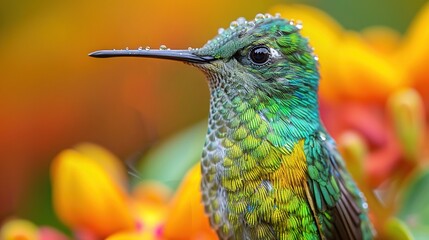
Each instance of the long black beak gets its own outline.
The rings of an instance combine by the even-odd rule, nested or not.
[[[152,50],[141,49],[137,50],[101,50],[90,53],[89,56],[99,58],[122,57],[137,57],[154,58],[174,60],[179,61],[193,63],[207,63],[211,61],[215,60],[215,58],[211,56],[199,56],[195,54],[190,50]]]

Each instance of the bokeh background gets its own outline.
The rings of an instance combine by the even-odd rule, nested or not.
[[[279,4],[301,3],[321,9],[330,15],[346,29],[360,31],[368,27],[382,25],[392,29],[403,35],[426,0],[403,1],[397,0],[326,1],[314,0],[299,1],[281,0],[247,1],[240,0],[192,1],[99,1],[12,1],[2,0],[0,7],[0,222],[7,217],[16,216],[32,220],[35,224],[61,226],[52,210],[49,177],[49,166],[53,158],[62,150],[81,142],[93,142],[105,147],[124,160],[132,159],[181,130],[204,120],[208,116],[209,93],[202,73],[181,63],[147,59],[93,59],[86,56],[89,52],[100,49],[149,47],[157,49],[161,43],[173,48],[199,47],[216,34],[219,27],[228,27],[231,21],[241,16],[252,19],[259,12],[269,12]],[[288,13],[281,13],[286,18]]]

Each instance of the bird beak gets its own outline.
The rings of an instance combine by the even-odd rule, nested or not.
[[[138,50],[101,50],[90,53],[89,56],[99,58],[122,57],[134,57],[153,58],[166,59],[180,61],[190,63],[202,64],[211,62],[216,59],[211,56],[202,56],[196,55],[194,51],[190,50],[152,50],[140,49]]]

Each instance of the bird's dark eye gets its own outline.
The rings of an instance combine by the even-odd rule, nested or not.
[[[270,51],[267,47],[263,46],[255,46],[249,53],[249,57],[252,62],[259,65],[266,63],[270,58]]]

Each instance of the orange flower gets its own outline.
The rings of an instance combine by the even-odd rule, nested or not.
[[[408,84],[408,80],[404,74],[392,60],[386,57],[385,53],[397,41],[395,32],[384,30],[382,34],[375,34],[373,31],[364,35],[350,31],[346,31],[330,17],[321,11],[307,6],[299,5],[280,5],[274,8],[272,12],[278,12],[283,14],[286,18],[298,20],[302,21],[304,26],[302,32],[303,36],[308,37],[311,45],[315,47],[315,53],[319,56],[321,77],[320,94],[325,101],[352,100],[374,101],[381,101],[386,99],[389,93]],[[384,49],[380,46],[380,42],[387,39],[390,45]]]
[[[421,92],[427,102],[429,99],[429,70],[428,66],[429,60],[429,29],[428,25],[429,19],[429,2],[424,5],[424,6],[412,23],[404,39],[401,47],[397,53],[396,60],[401,67],[403,68],[413,81],[413,86]]]
[[[158,184],[144,182],[136,187],[133,196],[126,191],[125,169],[119,160],[109,152],[93,144],[81,144],[74,149],[66,150],[60,153],[52,164],[52,175],[54,207],[60,219],[76,233],[78,238],[91,238],[106,237],[113,234],[112,238],[126,234],[145,236],[151,236],[156,240],[162,233],[166,209],[166,203],[168,199],[168,190]]]
[[[202,203],[200,190],[201,172],[200,164],[198,163],[188,172],[181,184],[175,196],[170,204],[166,223],[164,231],[164,237],[167,239],[195,239],[202,240],[217,239],[217,238],[213,230],[211,230],[208,219],[204,212],[204,208]]]

